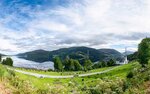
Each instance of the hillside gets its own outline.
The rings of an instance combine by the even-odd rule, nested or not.
[[[121,53],[124,55],[130,55],[134,53],[135,52],[129,51]]]
[[[49,51],[41,50],[37,50],[29,52],[19,54],[17,55],[19,58],[23,58],[29,60],[37,62],[44,62],[49,60]]]
[[[53,61],[53,57],[55,56],[59,56],[63,61],[67,56],[70,58],[77,59],[81,61],[85,58],[86,58],[90,57],[88,58],[93,62],[99,61],[108,60],[112,58],[116,59],[120,59],[122,58],[122,54],[119,52],[113,49],[100,49],[98,50],[93,48],[83,47],[71,47],[69,48],[64,48],[52,51],[38,50],[33,51],[20,54],[18,54],[18,57],[23,58],[29,60],[35,61],[38,62]]]
[[[102,53],[101,53],[97,50],[92,48],[84,47],[73,47],[69,48],[65,48],[57,50],[50,52],[50,56],[52,57],[53,55],[57,55],[61,57],[61,59],[65,59],[67,55],[68,56],[71,58],[75,59],[82,60],[87,57],[88,57],[88,53],[89,55],[89,59],[93,62],[95,62],[99,60],[103,60],[103,58],[107,57]]]
[[[112,49],[99,49],[100,53],[102,53],[107,57],[105,59],[106,61],[112,58],[114,59],[119,60],[123,57],[123,54],[122,54],[116,50]]]
[[[5,55],[0,53],[0,56],[7,56]]]
[[[136,60],[138,60],[138,52],[134,52],[134,53],[127,56],[129,61]]]

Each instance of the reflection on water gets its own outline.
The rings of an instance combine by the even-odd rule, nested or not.
[[[32,61],[27,60],[20,58],[19,58],[15,56],[10,57],[12,58],[14,63],[13,62],[13,66],[18,67],[31,68],[40,69],[45,70],[50,69],[54,69],[54,65],[53,62],[49,61],[47,62],[39,63]],[[3,59],[5,58],[7,57],[3,57]]]

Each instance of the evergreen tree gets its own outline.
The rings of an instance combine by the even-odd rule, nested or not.
[[[83,70],[82,69],[82,67],[78,60],[74,60],[75,71]]]
[[[54,58],[54,66],[55,70],[60,71],[64,70],[63,69],[63,66],[61,61],[59,57],[58,56]]]
[[[70,58],[67,56],[64,62],[64,68],[65,70],[69,70],[69,62]]]
[[[144,66],[145,66],[146,63],[147,65],[150,58],[150,38],[145,38],[145,40],[144,38],[138,46],[138,55],[139,61],[143,67]]]
[[[71,59],[69,61],[69,70],[73,71],[74,69],[75,71],[74,61],[75,60]]]
[[[111,59],[107,62],[107,66],[114,66],[115,65],[115,61],[112,59]]]
[[[103,67],[107,67],[107,63],[103,61],[101,63],[102,68]]]
[[[89,60],[85,60],[83,66],[84,64],[84,69],[87,70],[93,69],[92,68],[92,64],[94,64],[90,61],[92,60],[87,59]]]

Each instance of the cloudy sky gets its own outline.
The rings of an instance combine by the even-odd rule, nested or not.
[[[0,0],[0,53],[10,54],[14,54],[38,49],[53,50],[65,47],[80,46],[85,46],[99,49],[102,48],[113,48],[119,51],[124,51],[125,46],[129,48],[127,49],[133,51],[137,50],[137,46],[141,39],[147,36],[148,38],[150,35],[150,0]]]

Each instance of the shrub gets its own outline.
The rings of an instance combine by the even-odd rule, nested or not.
[[[104,80],[99,80],[99,81],[95,87],[94,88],[90,88],[90,90],[91,94],[122,94],[124,90],[124,84],[125,86],[124,81],[125,80],[119,79],[114,80],[116,81],[112,80],[106,80],[108,79]]]
[[[133,78],[133,76],[134,76],[132,71],[130,71],[127,75],[126,77],[129,78]]]
[[[10,66],[13,66],[13,60],[11,58],[7,58],[3,60],[2,63],[2,64]]]

